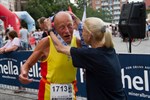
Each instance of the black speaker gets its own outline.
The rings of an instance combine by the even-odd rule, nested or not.
[[[146,10],[145,3],[143,2],[135,2],[137,3],[132,2],[132,3],[123,4],[120,17],[119,23],[118,25],[120,33],[124,39],[124,37],[135,38],[144,38],[145,36],[146,19]]]

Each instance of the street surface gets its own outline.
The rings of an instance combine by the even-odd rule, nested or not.
[[[136,39],[135,41],[131,43],[131,53],[135,53],[138,54],[136,53],[141,54],[150,54],[150,39]],[[122,38],[118,37],[114,37],[113,35],[113,39],[115,47],[117,53],[130,53],[129,50],[129,42],[123,42]]]

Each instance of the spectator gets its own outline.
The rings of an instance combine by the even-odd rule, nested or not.
[[[72,57],[73,65],[78,68],[84,68],[86,69],[86,73],[87,93],[87,99],[90,100],[126,100],[126,99],[121,79],[121,68],[117,55],[115,51],[113,42],[112,41],[112,34],[108,28],[106,28],[105,24],[101,19],[93,17],[86,19],[83,24],[83,37],[85,41],[89,46],[90,44],[92,48],[79,48],[67,46],[62,45],[56,37],[53,32],[50,32],[50,35],[53,40],[53,41],[58,52],[60,52]]]
[[[148,22],[146,20],[146,28],[145,35],[145,39],[149,39],[149,33],[150,29],[147,28],[150,28],[150,26]]]
[[[12,30],[8,32],[7,37],[8,35],[8,40],[6,44],[2,47],[0,49],[0,54],[4,53],[18,50],[20,46],[20,41],[17,35],[17,32],[13,30]]]
[[[48,34],[46,30],[45,29],[44,20],[47,18],[44,17],[42,17],[37,20],[37,21],[41,30],[43,31],[42,36],[43,39],[45,37],[48,36]]]
[[[32,35],[35,39],[36,45],[38,44],[41,39],[41,33],[39,31],[35,30]]]
[[[11,30],[7,28],[5,32],[5,39],[4,44],[7,43],[8,37],[8,32]]]
[[[36,40],[34,36],[33,35],[34,32],[31,32],[29,36],[29,43],[31,47],[31,50],[34,50],[36,46]]]
[[[21,45],[24,50],[28,50],[29,46],[28,48],[29,43],[28,40],[29,36],[29,32],[28,31],[25,27],[21,27],[20,31],[20,35]]]
[[[4,26],[0,25],[0,47],[4,46],[3,45],[3,36],[4,34],[3,27]]]

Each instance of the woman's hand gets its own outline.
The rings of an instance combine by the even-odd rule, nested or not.
[[[5,48],[0,48],[0,54],[6,53],[5,52]]]
[[[45,30],[49,30],[52,29],[52,24],[50,18],[48,18],[44,20],[44,24]]]
[[[70,11],[65,11],[71,15],[73,20],[77,25],[78,27],[78,25],[81,21],[75,14]]]

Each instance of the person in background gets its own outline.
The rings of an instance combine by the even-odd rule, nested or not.
[[[42,38],[46,37],[47,35],[48,37],[48,34],[46,30],[45,29],[44,20],[47,18],[44,17],[42,17],[37,20],[37,21],[40,28],[43,32],[42,34]]]
[[[3,25],[0,24],[0,47],[4,46],[3,45],[3,37],[5,32],[4,29]]]
[[[77,69],[72,65],[72,61],[70,57],[70,56],[65,55],[57,52],[51,39],[49,35],[41,40],[40,41],[29,58],[27,60],[21,68],[21,72],[19,76],[20,83],[27,84],[33,81],[33,80],[28,77],[29,70],[39,59],[40,61],[41,71],[41,75],[42,77],[40,81],[39,87],[38,100],[53,100],[53,99],[65,100],[69,99],[70,100],[76,100],[76,94],[77,90],[76,85],[76,73]],[[73,37],[73,21],[71,16],[69,13],[62,11],[60,12],[58,12],[55,16],[54,23],[55,31],[58,33],[57,36],[64,45],[68,45],[76,47],[80,47],[80,41],[75,37]],[[54,90],[58,87],[64,87],[65,89],[65,91],[59,91],[61,90],[56,91]],[[48,25],[48,27],[45,28],[48,29],[49,26],[51,27],[51,25]],[[51,19],[47,18],[46,21]],[[48,30],[48,32],[52,31],[53,30]],[[44,24],[46,24],[45,22],[44,20]]]
[[[84,40],[87,44],[91,46],[91,48],[79,48],[62,45],[58,39],[56,37],[53,32],[49,32],[57,51],[66,55],[71,56],[73,63],[74,66],[78,68],[82,68],[86,69],[86,83],[87,89],[86,87],[87,93],[87,99],[90,100],[126,100],[126,97],[123,88],[121,77],[121,68],[120,63],[118,57],[114,48],[114,45],[112,39],[112,34],[108,28],[106,28],[105,23],[101,19],[94,17],[89,17],[91,18],[86,18],[83,24],[83,36]]]
[[[20,35],[21,45],[23,49],[24,50],[28,50],[29,49],[28,44],[29,46],[29,41],[28,43],[29,39],[29,32],[28,31],[25,27],[21,27],[20,31]]]
[[[8,40],[8,32],[11,30],[7,28],[5,31],[4,37],[4,41],[3,44],[6,44]]]
[[[14,30],[12,30],[7,33],[8,39],[7,43],[2,47],[0,49],[0,54],[2,54],[8,52],[15,51],[19,49],[20,45],[20,39],[19,39],[16,31]]]
[[[34,36],[33,35],[34,31],[32,31],[29,36],[29,43],[31,48],[29,49],[33,51],[35,49],[36,45],[36,40]]]
[[[145,39],[149,39],[149,31],[150,31],[149,27],[150,29],[149,24],[146,20],[146,25],[145,29],[146,27],[145,34]]]
[[[36,43],[36,46],[38,44],[41,39],[41,33],[39,31],[35,30],[32,35],[35,39]]]

